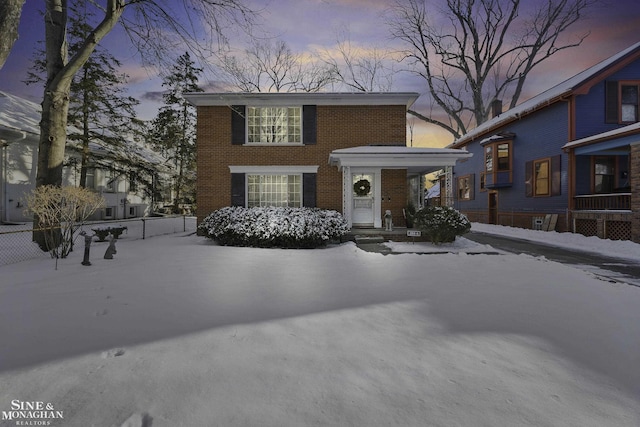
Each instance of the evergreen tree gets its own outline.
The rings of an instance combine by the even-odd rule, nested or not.
[[[68,123],[79,129],[81,133],[72,133],[67,136],[70,141],[79,141],[81,154],[80,178],[79,187],[86,187],[87,170],[96,160],[90,158],[89,142],[93,140],[99,140],[107,144],[113,154],[127,152],[127,141],[139,135],[144,131],[144,124],[136,116],[135,107],[140,102],[126,94],[127,75],[118,72],[121,62],[102,47],[98,46],[73,78],[70,87],[70,98],[68,114]],[[68,35],[69,39],[69,54],[73,55],[81,49],[92,29],[88,23],[93,19],[93,15],[80,5],[75,4],[70,6]],[[28,84],[42,82],[46,73],[45,52],[40,50],[34,60],[34,64],[25,81]]]
[[[153,145],[161,152],[163,156],[170,160],[175,168],[175,179],[173,187],[174,199],[173,208],[175,213],[180,212],[179,203],[195,203],[195,166],[196,144],[196,109],[183,98],[183,93],[204,91],[198,86],[198,79],[203,70],[196,67],[187,51],[184,55],[180,56],[172,67],[168,75],[163,78],[163,87],[167,89],[163,96],[164,103],[152,125],[153,129],[151,136]]]

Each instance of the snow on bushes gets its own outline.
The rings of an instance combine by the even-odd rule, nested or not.
[[[465,215],[452,208],[444,206],[427,206],[417,211],[414,216],[414,226],[422,231],[422,233],[430,238],[432,242],[436,244],[455,241],[456,236],[466,234],[471,228],[471,224]]]
[[[265,207],[246,208],[242,207],[226,207],[210,213],[198,227],[198,231],[205,236],[215,240],[222,245],[237,246],[268,247],[297,248],[312,248],[326,245],[330,241],[339,238],[348,232],[347,223],[342,215],[336,211],[313,208]]]

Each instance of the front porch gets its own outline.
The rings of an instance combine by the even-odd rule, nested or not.
[[[414,201],[424,198],[422,189],[408,184],[410,179],[442,169],[454,166],[458,160],[471,157],[471,153],[464,150],[454,149],[414,147],[407,147],[403,145],[369,145],[335,150],[330,153],[329,164],[338,168],[342,174],[342,213],[347,220],[349,227],[361,227],[357,230],[372,229],[382,231],[385,213],[390,212],[395,225],[402,227],[406,225],[403,213],[410,203],[416,206]]]
[[[603,239],[640,241],[640,122],[597,135],[568,143],[564,147],[569,153],[571,166],[570,189],[571,194],[569,210],[571,217],[572,231],[588,236],[596,236]]]

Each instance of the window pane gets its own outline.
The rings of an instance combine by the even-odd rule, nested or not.
[[[498,158],[497,160],[498,164],[497,171],[503,171],[510,170],[509,165],[509,144],[499,144],[497,148],[497,152]]]
[[[485,168],[487,172],[489,172],[493,170],[493,160],[492,147],[488,145],[485,149]]]
[[[638,120],[637,113],[638,109],[636,105],[626,104],[622,104],[621,107],[621,121],[624,122],[637,122]]]
[[[247,182],[248,207],[264,207],[269,206],[300,207],[302,198],[301,191],[301,179],[300,175],[247,175]]]
[[[279,107],[250,107],[247,109],[248,137],[248,143],[297,143],[301,142],[301,131],[300,127],[301,119],[301,107],[291,107],[287,108]]]
[[[535,175],[535,195],[549,195],[549,161],[542,161],[540,162],[536,162],[534,167],[535,169],[534,173]]]

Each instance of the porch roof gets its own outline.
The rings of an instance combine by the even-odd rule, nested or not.
[[[572,141],[563,146],[564,150],[574,149],[576,155],[587,154],[595,154],[602,152],[610,151],[610,154],[615,154],[612,150],[618,149],[630,145],[640,143],[640,122],[638,122],[609,131]]]
[[[335,150],[330,153],[329,164],[339,168],[346,167],[377,167],[387,169],[407,169],[409,174],[423,174],[433,172],[448,166],[453,166],[459,160],[471,157],[472,153],[458,149],[396,146],[386,145],[382,146],[362,146]]]

